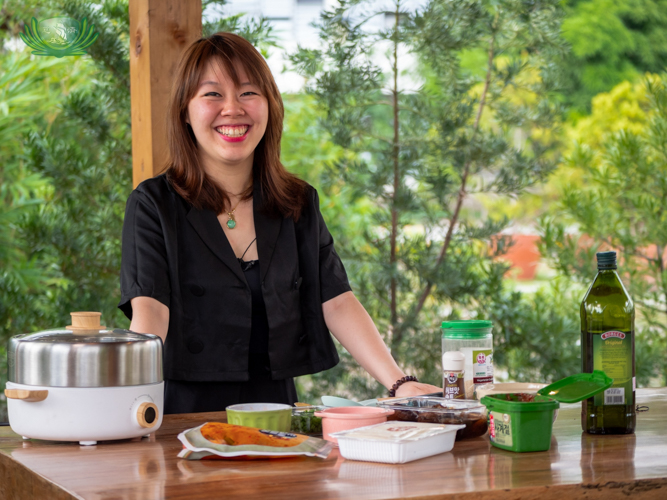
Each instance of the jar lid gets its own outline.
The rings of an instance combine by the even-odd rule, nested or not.
[[[492,322],[487,320],[460,320],[456,321],[446,321],[442,323],[442,336],[446,339],[483,339],[491,333],[492,327]]]
[[[463,353],[459,351],[449,351],[444,353],[442,359],[443,371],[459,371],[464,370],[465,357]]]
[[[446,321],[442,323],[441,327],[444,329],[470,329],[491,328],[493,325],[491,321],[485,320],[456,320],[452,321]]]

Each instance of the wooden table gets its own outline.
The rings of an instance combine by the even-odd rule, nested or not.
[[[92,447],[32,440],[24,441],[7,427],[0,427],[0,499],[69,499],[74,498],[120,500],[241,498],[248,499],[391,499],[395,498],[440,499],[549,499],[570,500],[574,498],[599,499],[608,498],[667,499],[667,388],[638,390],[637,403],[649,407],[649,412],[637,414],[637,434],[625,436],[593,436],[581,433],[579,404],[562,406],[554,428],[551,450],[547,452],[519,454],[490,447],[487,437],[457,442],[452,452],[401,465],[392,465],[344,460],[336,450],[325,460],[305,458],[247,462],[235,461],[187,461],[176,457],[182,446],[175,436],[181,431],[208,421],[221,421],[225,413],[192,414],[167,416],[161,429],[149,439],[105,443]]]

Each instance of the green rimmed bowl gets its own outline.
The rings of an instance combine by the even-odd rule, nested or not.
[[[291,427],[292,406],[283,404],[265,403],[250,403],[228,406],[226,409],[228,423],[238,425],[268,430],[272,430],[282,432],[289,432]]]

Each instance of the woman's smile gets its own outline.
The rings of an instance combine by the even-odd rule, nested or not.
[[[250,125],[225,125],[214,128],[223,139],[228,142],[240,142],[245,140],[251,127]]]

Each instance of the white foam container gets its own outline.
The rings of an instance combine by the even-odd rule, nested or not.
[[[354,460],[397,464],[409,462],[423,458],[451,451],[454,445],[457,430],[462,429],[466,425],[454,425],[393,421],[388,421],[376,425],[333,433],[333,437],[337,438],[340,452],[344,458]]]
[[[539,390],[547,386],[547,384],[541,383],[490,383],[477,387],[476,391],[477,399],[480,400],[487,395],[513,393],[524,393],[535,394]]]

